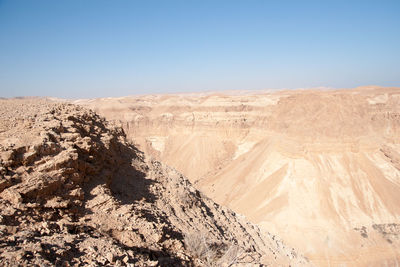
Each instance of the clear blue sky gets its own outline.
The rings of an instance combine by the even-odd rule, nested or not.
[[[178,1],[108,1],[96,0],[40,1],[0,0],[0,97],[37,95],[73,98],[115,96],[150,93],[237,89],[291,88],[324,86],[336,88],[375,84],[386,86],[400,86],[400,0],[392,1],[259,1],[255,0],[203,1],[186,0]]]

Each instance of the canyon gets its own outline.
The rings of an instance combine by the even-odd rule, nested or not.
[[[81,99],[72,102],[91,109],[123,128],[129,140],[146,154],[174,168],[186,176],[199,190],[219,204],[229,207],[263,229],[280,236],[286,243],[305,255],[316,266],[399,266],[400,259],[400,88],[366,86],[352,89],[323,89],[239,91],[131,96],[115,98]]]

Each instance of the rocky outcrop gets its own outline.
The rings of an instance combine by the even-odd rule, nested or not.
[[[147,160],[143,154],[127,141],[123,130],[110,124],[93,112],[73,105],[54,103],[39,99],[24,100],[1,100],[0,165],[0,266],[11,266],[53,265],[60,266],[101,266],[212,266],[269,265],[308,265],[307,261],[293,249],[285,245],[275,236],[261,230],[230,210],[215,203],[193,187],[185,177],[173,169],[153,160]]]

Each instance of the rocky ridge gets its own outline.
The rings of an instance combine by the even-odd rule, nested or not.
[[[74,105],[50,102],[42,99],[1,100],[0,111],[0,266],[37,266],[45,264],[60,266],[106,265],[123,266],[222,266],[260,265],[264,264],[268,266],[305,265],[310,264],[293,249],[286,246],[274,235],[264,232],[227,208],[215,203],[193,187],[185,177],[173,169],[147,157],[127,141],[123,130],[110,124],[92,111]]]

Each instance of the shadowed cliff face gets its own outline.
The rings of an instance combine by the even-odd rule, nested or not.
[[[223,204],[244,215],[253,222],[280,235],[288,243],[298,248],[319,265],[371,265],[397,264],[400,259],[400,143],[400,88],[363,87],[350,90],[320,91],[314,90],[270,92],[261,92],[257,94],[211,94],[163,95],[87,100],[78,101],[122,125],[130,138],[142,149],[183,173],[203,191],[217,202]]]

